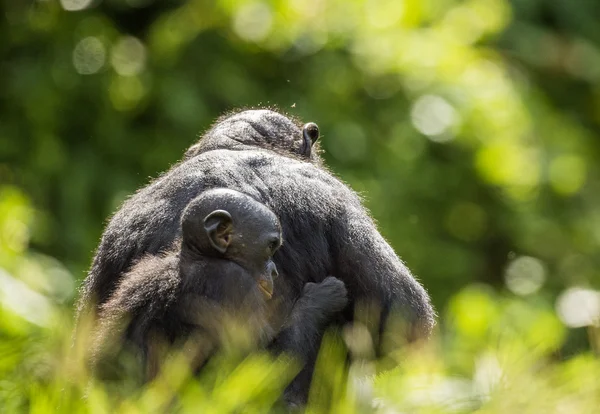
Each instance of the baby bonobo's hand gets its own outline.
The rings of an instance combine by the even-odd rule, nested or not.
[[[314,283],[310,282],[305,284],[303,290],[303,298],[310,301],[312,305],[320,308],[327,312],[333,313],[338,312],[344,309],[348,302],[347,295],[347,291],[344,282],[332,276],[329,276],[319,283]]]

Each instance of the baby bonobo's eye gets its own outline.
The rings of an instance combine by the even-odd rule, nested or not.
[[[280,246],[281,243],[279,239],[277,238],[273,238],[275,239],[270,240],[268,244],[268,250],[270,255],[273,255]]]

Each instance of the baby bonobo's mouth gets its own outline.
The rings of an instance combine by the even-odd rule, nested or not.
[[[272,284],[270,284],[265,280],[260,280],[258,283],[260,289],[263,294],[267,300],[271,299],[273,295],[273,289]]]

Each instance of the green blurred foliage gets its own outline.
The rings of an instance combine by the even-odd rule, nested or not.
[[[439,331],[426,351],[405,350],[392,336],[388,354],[379,361],[352,348],[366,331],[359,326],[326,342],[308,412],[346,412],[371,410],[413,412],[594,412],[598,404],[598,319],[600,315],[600,109],[600,3],[533,0],[355,0],[230,0],[217,2],[204,0],[0,0],[0,285],[0,404],[6,412],[101,411],[158,411],[177,393],[183,407],[203,406],[222,413],[243,407],[259,412],[270,407],[290,370],[260,355],[234,363],[219,381],[202,379],[174,389],[159,385],[117,402],[100,386],[87,390],[92,409],[79,399],[87,386],[84,374],[71,375],[68,364],[71,305],[106,221],[126,196],[172,165],[218,115],[235,108],[271,106],[320,126],[325,159],[333,171],[363,196],[385,236],[427,288],[440,315]],[[353,356],[349,371],[340,369],[348,348]]]

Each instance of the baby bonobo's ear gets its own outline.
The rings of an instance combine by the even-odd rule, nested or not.
[[[225,253],[230,243],[233,230],[233,223],[231,215],[226,210],[216,210],[207,215],[204,221],[204,228],[212,246],[219,252],[223,254]]]

